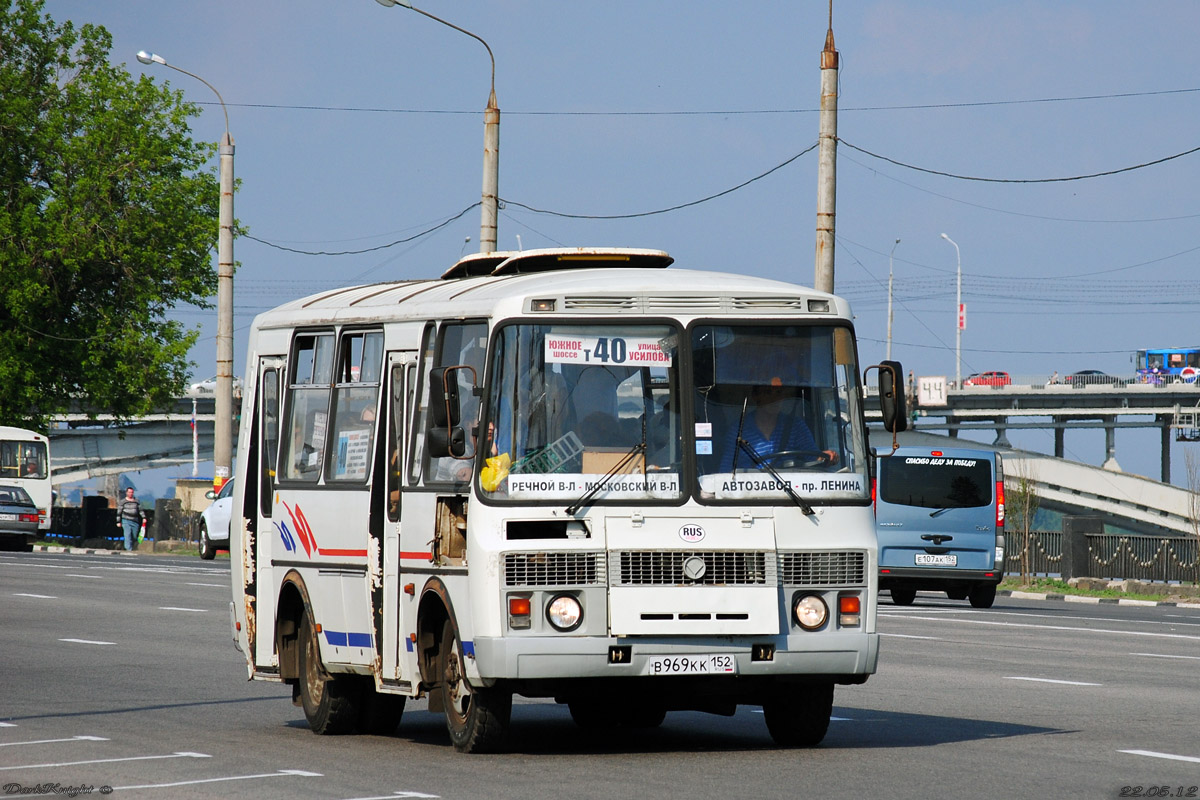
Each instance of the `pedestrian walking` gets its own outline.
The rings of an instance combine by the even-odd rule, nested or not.
[[[125,497],[117,503],[117,524],[123,530],[125,551],[133,551],[136,545],[139,532],[145,520],[145,514],[139,501],[135,498],[134,489],[130,487],[125,490]]]

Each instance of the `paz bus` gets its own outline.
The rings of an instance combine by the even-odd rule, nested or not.
[[[566,248],[466,256],[437,279],[392,282],[328,291],[259,314],[250,329],[231,531],[233,632],[251,679],[287,683],[314,733],[394,732],[408,698],[428,697],[430,710],[443,712],[451,741],[463,753],[503,749],[514,694],[557,700],[580,726],[656,726],[675,709],[732,715],[740,704],[762,707],[769,734],[782,745],[814,746],[827,732],[835,685],[862,684],[877,669],[877,547],[871,506],[868,444],[852,316],[845,300],[796,285],[729,274],[672,269],[666,252],[636,249]],[[898,364],[878,367],[885,423],[904,424]]]
[[[44,533],[51,529],[53,497],[50,466],[49,440],[47,435],[18,427],[0,426],[0,485],[22,487],[38,508],[38,531]]]

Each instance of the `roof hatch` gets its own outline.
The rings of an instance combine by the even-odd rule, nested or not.
[[[461,259],[442,275],[442,280],[486,275],[505,275],[588,268],[664,268],[673,263],[673,258],[664,251],[634,248],[579,247],[575,248],[557,248],[470,254]]]

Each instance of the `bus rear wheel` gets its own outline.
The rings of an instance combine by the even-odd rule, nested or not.
[[[834,687],[832,683],[790,686],[783,687],[777,696],[763,703],[764,716],[770,735],[777,744],[784,747],[811,747],[820,743],[826,734],[832,713]]]
[[[466,678],[459,642],[453,623],[448,620],[444,623],[437,661],[437,673],[448,732],[457,751],[467,753],[485,753],[499,750],[506,733],[511,714],[512,693],[494,688],[477,688],[470,685]]]
[[[890,594],[893,604],[904,606],[911,605],[914,601],[916,595],[916,591],[911,589],[891,588]]]
[[[306,719],[312,731],[320,735],[332,735],[352,732],[355,727],[360,693],[349,677],[336,677],[327,673],[320,661],[319,641],[309,614],[305,613],[301,621],[299,633],[300,644],[299,693]]]

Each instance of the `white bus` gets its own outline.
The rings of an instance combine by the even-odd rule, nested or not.
[[[466,257],[436,280],[385,283],[325,292],[258,315],[249,335],[231,538],[234,635],[252,678],[290,684],[313,732],[393,732],[408,698],[428,697],[430,710],[444,712],[452,743],[463,753],[502,749],[514,694],[563,702],[580,726],[655,726],[673,709],[732,715],[740,703],[762,707],[770,736],[784,745],[815,745],[827,732],[835,684],[862,684],[876,669],[877,548],[871,507],[868,446],[851,313],[844,300],[799,286],[729,274],[671,269],[672,257],[657,250],[579,248],[479,254]],[[886,420],[902,424],[891,402],[896,371],[880,369]]]
[[[0,426],[0,485],[22,487],[37,506],[39,519],[38,531],[45,532],[51,529],[53,496],[51,480],[49,440],[46,435],[18,427]]]

